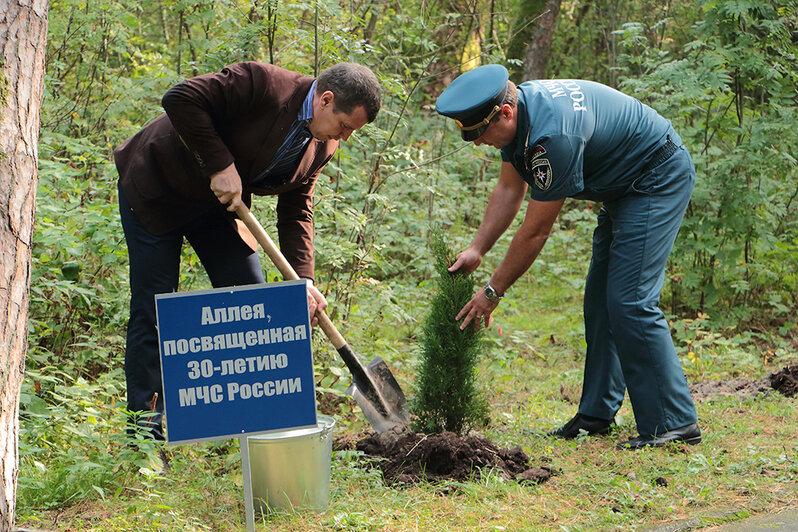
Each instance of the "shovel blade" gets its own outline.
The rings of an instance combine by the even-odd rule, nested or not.
[[[365,375],[360,377],[354,377],[354,381],[347,391],[355,400],[374,429],[379,434],[391,429],[396,429],[406,428],[409,424],[409,417],[406,398],[385,361],[378,356],[365,367]]]

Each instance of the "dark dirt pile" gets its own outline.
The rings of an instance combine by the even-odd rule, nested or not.
[[[409,484],[424,480],[431,481],[446,480],[465,481],[479,478],[481,472],[491,469],[498,470],[504,479],[535,483],[545,482],[551,475],[551,468],[528,466],[529,456],[519,447],[508,449],[500,448],[486,438],[478,436],[461,437],[449,432],[433,435],[428,435],[407,431],[396,433],[390,431],[379,435],[367,436],[359,440],[352,438],[338,438],[333,446],[337,449],[356,449],[362,451],[371,465],[380,468],[387,484]]]
[[[771,387],[787,397],[795,397],[798,393],[798,365],[792,365],[784,368],[772,374],[768,377]]]
[[[798,395],[798,365],[788,366],[761,379],[740,378],[727,380],[703,381],[689,385],[691,393],[695,401],[708,400],[718,396],[754,397],[761,394],[766,396],[774,390],[788,397],[792,397]]]

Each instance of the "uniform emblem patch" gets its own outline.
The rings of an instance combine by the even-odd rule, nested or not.
[[[533,162],[541,157],[547,153],[545,148],[540,144],[536,144],[534,147],[526,146],[524,150],[524,165],[528,172],[532,172],[533,165],[532,167]]]
[[[547,190],[551,185],[553,178],[552,168],[548,159],[546,158],[539,158],[534,160],[530,164],[530,172],[536,186],[541,190]]]

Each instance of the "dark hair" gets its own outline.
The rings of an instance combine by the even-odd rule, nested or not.
[[[518,99],[518,93],[516,85],[512,81],[508,81],[505,95],[500,105],[508,104],[513,108],[517,107]],[[499,112],[491,118],[491,123],[498,121],[499,117]]]
[[[316,88],[316,94],[321,94],[330,90],[334,95],[334,111],[349,114],[358,106],[362,105],[366,112],[369,123],[374,121],[381,106],[381,89],[375,75],[368,67],[353,63],[339,63],[323,71],[318,78]]]
[[[518,92],[516,86],[512,81],[508,81],[507,91],[501,105],[508,104],[512,106],[516,108],[518,100]]]

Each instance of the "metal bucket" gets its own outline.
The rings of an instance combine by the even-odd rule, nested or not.
[[[321,511],[325,510],[329,501],[329,495],[333,432],[335,421],[332,417],[318,414],[316,428],[290,430],[248,437],[252,491],[255,512],[267,513],[273,511],[292,511],[302,509]]]

